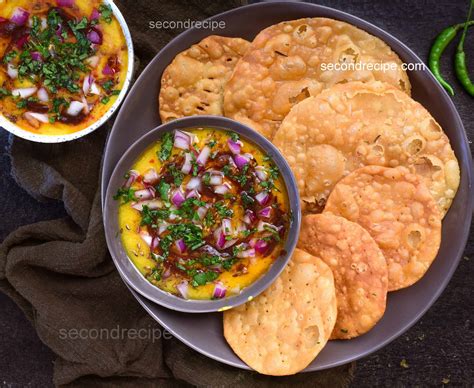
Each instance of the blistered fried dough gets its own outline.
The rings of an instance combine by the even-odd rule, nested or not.
[[[285,116],[295,104],[308,97],[317,95],[322,90],[335,84],[351,81],[360,81],[367,82],[377,80],[391,83],[410,95],[411,86],[407,75],[401,67],[402,61],[383,41],[347,23],[327,18],[307,18],[280,23],[269,27],[258,34],[245,56],[238,62],[231,78],[225,87],[224,108],[225,115],[249,125],[267,137],[271,139]],[[375,65],[387,67],[386,71],[368,68]]]
[[[432,196],[423,181],[416,175],[410,173],[405,167],[389,168],[377,166],[369,166],[354,171],[337,184],[328,199],[324,213],[329,212],[346,218],[363,226],[377,242],[387,260],[389,279],[389,291],[397,290],[411,285],[420,279],[425,273],[437,255],[441,239],[441,215]]]
[[[358,168],[368,165],[377,165],[389,167],[405,166],[413,173],[417,173],[422,176],[443,215],[447,212],[459,186],[460,176],[459,165],[447,137],[434,119],[423,106],[395,88],[387,84],[378,82],[370,83],[355,82],[335,86],[324,91],[316,97],[311,97],[296,105],[284,120],[274,139],[274,143],[279,147],[289,163],[296,177],[304,209],[306,213],[315,203],[323,206],[334,185],[344,176]]]
[[[326,344],[336,321],[337,308],[333,275],[329,267],[320,259],[300,250],[296,249],[289,263],[280,276],[267,290],[253,300],[236,308],[224,312],[224,337],[237,355],[252,368],[260,373],[270,375],[291,375],[303,370],[317,355]]]
[[[330,339],[349,339],[364,334],[374,326],[384,314],[386,303],[388,281],[386,261],[381,251],[369,233],[359,225],[338,216],[325,214],[310,215],[303,217],[298,247],[323,260],[333,271],[335,282],[338,312],[336,324]]]
[[[209,114],[214,115],[223,115],[223,87],[230,76],[237,62],[249,47],[250,43],[240,38],[231,38],[212,35],[177,55],[173,61],[165,70],[162,77],[159,99],[159,109],[162,123],[185,116]]]

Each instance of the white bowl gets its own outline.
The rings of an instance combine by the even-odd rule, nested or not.
[[[114,4],[112,0],[104,0],[105,3],[111,6],[113,13],[120,25],[126,40],[128,55],[128,66],[125,81],[120,93],[114,103],[105,114],[89,126],[79,131],[73,133],[60,135],[43,135],[34,133],[23,129],[16,125],[0,114],[0,126],[14,135],[30,141],[42,143],[59,143],[77,139],[91,133],[100,127],[110,118],[120,105],[127,93],[131,83],[133,73],[134,61],[134,54],[132,38],[126,22],[118,7]]]

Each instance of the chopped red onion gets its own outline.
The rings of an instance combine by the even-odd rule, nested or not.
[[[268,243],[265,241],[261,239],[257,240],[254,247],[256,252],[262,255],[263,255],[267,252],[268,248]]]
[[[260,220],[257,226],[257,229],[259,232],[264,231],[268,228],[272,229],[276,232],[280,231],[279,230],[275,225],[261,221]]]
[[[271,206],[268,206],[262,209],[258,212],[258,215],[263,218],[270,218],[271,216],[272,210]]]
[[[180,207],[185,200],[184,194],[180,188],[177,188],[173,193],[171,199],[171,201],[175,206]]]
[[[158,209],[163,207],[163,205],[162,201],[158,200],[154,199],[156,200],[146,200],[138,202],[131,203],[131,207],[139,211],[142,211],[144,206],[146,206],[151,210],[153,210]]]
[[[91,43],[101,45],[103,41],[102,33],[97,29],[95,28],[91,28],[89,32],[87,34],[87,38]]]
[[[217,194],[224,195],[229,192],[229,191],[231,188],[230,184],[226,183],[222,184],[224,185],[219,185],[214,187],[214,192]]]
[[[156,237],[153,237],[152,241],[151,246],[150,245],[151,250],[155,250],[158,246],[160,241],[160,238],[158,236],[154,236]]]
[[[47,123],[49,122],[49,118],[47,114],[38,113],[34,112],[26,112],[25,111],[24,116],[28,121],[36,120],[43,123]]]
[[[188,299],[188,282],[186,281],[184,281],[177,285],[177,288],[180,294],[184,299]]]
[[[136,180],[140,175],[138,171],[134,170],[130,170],[128,174],[128,178],[123,187],[126,188],[130,188],[131,186]]]
[[[36,93],[37,89],[36,87],[31,87],[27,88],[23,88],[13,89],[12,92],[12,96],[16,96],[24,99],[30,97],[34,94]]]
[[[246,155],[236,154],[233,159],[238,168],[241,169],[247,164],[248,164],[250,160]]]
[[[199,199],[201,196],[199,192],[195,189],[194,189],[192,190],[191,190],[187,193],[186,198],[187,199],[191,198],[195,198]]]
[[[191,190],[195,189],[199,190],[201,187],[201,178],[199,177],[194,177],[190,179],[186,186],[186,189]]]
[[[204,166],[206,163],[209,157],[211,152],[211,149],[208,145],[204,146],[197,158],[196,161],[198,165]]]
[[[115,73],[114,69],[113,69],[107,64],[106,64],[103,69],[102,72],[105,75],[114,75]]]
[[[159,178],[159,176],[157,172],[154,168],[151,168],[145,172],[143,176],[143,180],[145,183],[152,184],[156,182]]]
[[[87,95],[89,92],[91,88],[91,86],[94,82],[94,77],[90,74],[89,74],[85,76],[83,82],[83,91],[84,95]]]
[[[205,215],[207,214],[208,208],[204,206],[202,207],[200,207],[197,209],[197,213],[199,217],[201,220],[204,219]]]
[[[236,142],[229,138],[227,142],[228,144],[229,150],[234,154],[240,154],[243,143],[240,141],[238,141]]]
[[[66,7],[70,8],[74,6],[75,2],[75,0],[57,0],[57,3],[59,7]]]
[[[257,176],[260,181],[266,181],[268,178],[267,172],[266,172],[264,167],[262,166],[258,166],[256,167],[255,168],[255,172]]]
[[[184,253],[185,252],[187,248],[185,243],[183,239],[180,239],[175,241],[175,244],[180,253]]]
[[[7,68],[7,72],[8,76],[12,79],[16,79],[18,76],[18,70],[15,66],[10,63],[8,63]]]
[[[255,198],[260,205],[265,205],[268,201],[270,197],[268,193],[269,192],[263,191],[259,193],[255,196]]]
[[[141,230],[139,234],[140,234],[141,239],[150,247],[152,243],[153,238],[152,237],[146,230]]]
[[[190,173],[192,168],[192,154],[189,152],[188,151],[185,155],[185,159],[182,167],[181,170],[186,175]],[[176,143],[176,139],[175,137],[175,141]]]
[[[226,240],[225,244],[224,245],[224,249],[226,249],[232,246],[237,242],[238,242],[238,239],[233,239],[229,240]]]
[[[239,258],[248,258],[255,257],[255,255],[256,253],[254,248],[252,248],[247,250],[238,252],[236,256]]]
[[[20,26],[21,26],[25,25],[28,20],[30,13],[24,9],[20,7],[16,7],[10,19],[12,22]]]
[[[35,61],[42,62],[43,60],[43,58],[40,52],[36,51],[35,51],[31,53],[31,58]]]
[[[249,225],[253,224],[256,220],[257,219],[254,212],[252,210],[248,209],[245,212],[245,214],[244,219],[243,219],[245,223]]]
[[[253,238],[249,240],[249,245],[251,248],[255,248],[255,246],[258,240],[255,238]]]
[[[99,62],[99,57],[97,56],[91,56],[85,60],[86,63],[93,68],[97,67],[97,66]]]
[[[163,233],[168,229],[169,223],[162,221],[164,222],[160,223],[158,230],[158,233],[161,234]]]
[[[221,227],[220,227],[216,229],[214,233],[214,236],[216,240],[216,245],[218,249],[223,249],[225,245],[226,242],[225,235],[223,232]]]
[[[96,9],[98,8],[94,8],[90,16],[90,20],[92,21],[93,20],[99,20],[100,18],[100,14],[98,10]]]
[[[222,221],[222,229],[223,233],[227,236],[232,234],[233,233],[231,220],[226,218],[225,217]]]
[[[77,101],[72,101],[69,106],[67,110],[67,114],[70,116],[76,116],[83,110],[84,106],[85,105],[81,102]]]
[[[171,269],[169,267],[163,272],[162,277],[164,279],[166,279],[170,277],[171,275]]]
[[[101,93],[99,88],[95,82],[94,81],[91,85],[90,89],[90,93],[96,95],[100,95]]]
[[[15,43],[17,47],[21,48],[25,45],[28,40],[29,36],[29,34],[25,33],[27,34],[24,34],[17,39]]]
[[[219,185],[221,185],[223,182],[223,174],[216,174],[215,172],[211,172],[209,183],[214,186]]]
[[[181,149],[188,150],[190,149],[191,141],[191,140],[188,134],[182,131],[176,130],[174,136],[174,147]]]
[[[149,199],[150,199],[153,197],[150,191],[151,190],[145,189],[141,189],[143,190],[139,190],[134,193],[136,198],[144,200]]]
[[[220,299],[225,297],[226,293],[226,288],[221,282],[217,282],[215,285],[213,293],[213,298],[216,299]]]
[[[48,93],[45,88],[40,88],[37,93],[38,97],[38,99],[42,102],[47,102],[49,101],[49,97]]]

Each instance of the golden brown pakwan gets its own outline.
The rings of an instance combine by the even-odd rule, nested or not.
[[[224,336],[236,354],[253,369],[260,373],[277,376],[294,374],[304,369],[319,353],[327,343],[336,321],[337,309],[333,275],[329,267],[321,260],[297,248],[286,268],[270,287],[260,295],[248,303],[224,312]]]
[[[0,7],[0,89],[0,114],[23,129],[41,135],[59,135],[68,134],[82,130],[100,119],[114,103],[124,84],[128,67],[128,55],[126,41],[120,25],[113,15],[111,7],[100,0],[16,0],[3,3]]]
[[[328,199],[324,212],[330,213],[344,217],[363,226],[375,240],[383,252],[388,265],[389,291],[393,291],[412,285],[424,275],[437,255],[441,239],[441,215],[435,201],[421,178],[402,167],[396,168],[388,168],[377,166],[367,166],[353,172],[338,182]]]
[[[344,218],[330,214],[323,213],[303,217],[298,247],[323,260],[333,271],[335,282],[338,312],[336,324],[331,335],[331,339],[349,339],[366,333],[379,321],[385,312],[388,282],[387,263],[381,251],[372,237],[359,225]]]
[[[424,107],[404,93],[389,84],[378,82],[370,83],[352,82],[346,84],[333,86],[315,97],[311,97],[295,105],[283,122],[275,136],[274,143],[281,151],[289,163],[295,175],[302,200],[304,211],[311,211],[315,208],[321,209],[336,183],[352,171],[368,165],[376,165],[388,167],[404,166],[411,172],[420,175],[430,191],[443,215],[447,212],[459,186],[460,172],[458,163],[447,136],[439,125]]]
[[[185,299],[218,299],[239,294],[244,288],[260,278],[283,252],[287,233],[291,222],[286,187],[278,169],[270,158],[259,147],[235,133],[207,128],[187,130],[164,134],[163,138],[149,147],[138,159],[127,174],[124,185],[114,198],[121,201],[119,209],[119,224],[122,243],[129,257],[149,282],[163,290]]]
[[[375,80],[387,82],[410,95],[410,84],[407,74],[401,67],[402,63],[398,56],[381,40],[356,27],[341,21],[324,18],[306,18],[279,23],[269,27],[260,32],[253,41],[248,51],[237,64],[231,78],[226,84],[224,98],[224,109],[225,115],[250,126],[268,138],[272,139],[281,122],[295,104],[308,97],[317,95],[323,90],[336,84],[357,81],[369,82]],[[369,68],[373,64],[389,66],[384,72]]]
[[[161,81],[159,100],[159,109],[162,122],[167,122],[180,117],[195,115],[223,115],[223,89],[237,62],[247,50],[250,43],[242,38],[233,38],[211,35],[177,55],[170,65],[165,69]]]

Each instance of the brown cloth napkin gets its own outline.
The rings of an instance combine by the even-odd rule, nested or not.
[[[39,201],[61,200],[69,217],[24,226],[9,235],[0,247],[0,289],[14,299],[31,321],[41,340],[58,355],[54,365],[54,381],[55,385],[90,386],[176,386],[185,385],[208,386],[257,387],[298,385],[312,387],[345,387],[351,381],[354,369],[353,364],[326,371],[298,375],[285,378],[273,378],[234,368],[217,362],[195,352],[175,339],[133,338],[127,335],[118,338],[112,335],[114,329],[129,329],[161,330],[157,323],[146,313],[130,293],[120,278],[108,253],[103,230],[99,184],[99,173],[104,144],[109,124],[89,136],[70,143],[52,145],[31,143],[11,136],[9,149],[12,165],[12,175],[18,184]],[[198,20],[239,5],[238,1],[229,0],[217,2],[211,0],[163,1],[119,1],[120,6],[131,29],[141,70],[177,31],[147,29],[149,19],[183,20],[187,19]]]

